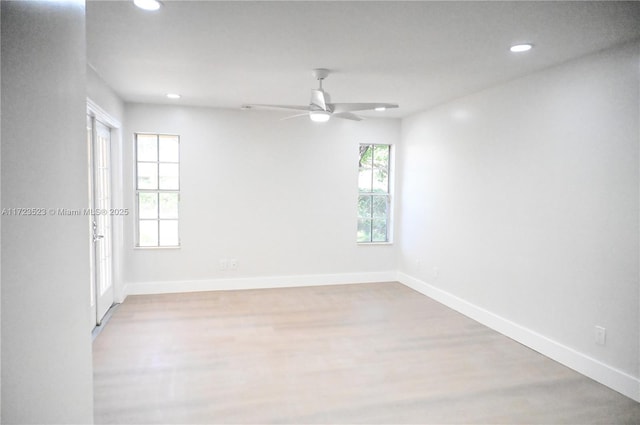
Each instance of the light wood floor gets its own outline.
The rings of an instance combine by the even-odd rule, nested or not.
[[[640,423],[639,404],[397,283],[193,293],[128,297],[94,343],[95,419],[97,423],[539,423],[605,424]]]

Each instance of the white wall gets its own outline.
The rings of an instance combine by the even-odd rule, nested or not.
[[[2,422],[7,423],[89,423],[93,421],[91,337],[85,326],[89,320],[89,266],[87,221],[84,217],[32,216],[4,216],[2,223]],[[85,31],[84,2],[16,2],[2,1],[2,116],[2,208],[84,208],[88,206],[85,127]]]
[[[559,344],[626,374],[638,378],[639,292],[639,46],[632,44],[573,61],[446,104],[403,120],[401,152],[401,193],[399,270],[432,289],[440,290]],[[608,333],[605,347],[594,344],[594,325],[604,326]]]
[[[122,100],[104,80],[90,66],[87,66],[86,71],[87,78],[86,91],[87,97],[98,105],[113,118],[122,123],[124,118],[124,104]]]
[[[281,121],[282,114],[267,112],[127,104],[125,112],[125,171],[125,201],[132,210],[134,206],[133,157],[133,132],[157,132],[181,135],[181,249],[134,249],[134,216],[129,216],[125,226],[125,245],[130,252],[125,256],[124,275],[129,284],[233,279],[237,278],[386,272],[396,270],[395,246],[358,246],[355,241],[356,219],[358,143],[398,143],[400,126],[398,120],[377,119],[355,122],[335,119],[324,125],[312,123],[304,118]],[[239,259],[239,271],[219,271],[219,259]]]

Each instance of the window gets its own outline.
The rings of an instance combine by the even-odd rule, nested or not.
[[[358,220],[357,243],[372,243],[389,242],[390,224],[390,166],[391,146],[379,144],[361,144],[359,151],[359,177]]]
[[[136,134],[136,181],[137,227],[137,247],[176,247],[180,245],[179,234],[179,136],[173,135],[147,134]]]

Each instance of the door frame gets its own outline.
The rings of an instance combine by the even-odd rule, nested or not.
[[[86,114],[96,121],[100,121],[111,129],[110,155],[111,159],[111,174],[110,178],[111,190],[111,208],[116,209],[123,209],[123,177],[122,168],[123,160],[122,137],[122,123],[106,111],[91,99],[87,98]],[[124,289],[122,275],[124,222],[125,216],[121,215],[112,215],[112,280],[114,303],[122,303],[126,295]],[[92,220],[88,220],[89,231],[92,232]],[[92,237],[90,235],[90,249],[94,249]],[[88,187],[88,196],[90,197],[93,187]],[[91,177],[92,168],[88,168],[88,176]],[[94,316],[92,321],[97,322]],[[93,184],[90,179],[88,184]],[[91,167],[92,163],[87,163]],[[88,160],[93,161],[92,157]]]
[[[91,264],[94,280],[92,287],[94,297],[92,305],[92,315],[94,312],[93,305],[95,305],[95,322],[99,326],[109,310],[115,303],[113,276],[112,220],[111,207],[111,135],[112,129],[107,125],[95,117],[89,116],[91,124],[90,156],[91,168],[91,181],[90,202],[94,212],[89,215],[92,224],[93,260]],[[106,212],[96,213],[100,208],[105,208]],[[104,180],[103,170],[106,170],[107,181]],[[102,204],[104,200],[108,200],[106,204]]]

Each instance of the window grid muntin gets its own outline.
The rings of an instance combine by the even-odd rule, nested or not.
[[[171,248],[180,247],[179,218],[180,190],[180,137],[177,135],[150,133],[135,133],[135,147],[136,165],[135,169],[136,193],[136,247],[143,248]],[[144,160],[138,162],[138,137],[141,136],[155,136],[156,150],[156,161]],[[177,184],[177,189],[160,189],[160,164],[174,164],[178,165]],[[139,189],[139,164],[156,164],[156,189]],[[178,159],[175,161],[160,161],[160,138],[163,136],[173,137],[177,139],[178,147]],[[163,193],[171,193],[177,195],[177,207],[176,218],[160,218],[160,195]],[[140,218],[140,195],[145,193],[152,194],[156,194],[156,218]],[[171,222],[178,222],[177,237],[177,243],[174,245],[161,245],[161,222]],[[141,222],[156,222],[156,235],[157,243],[154,245],[141,245]]]

